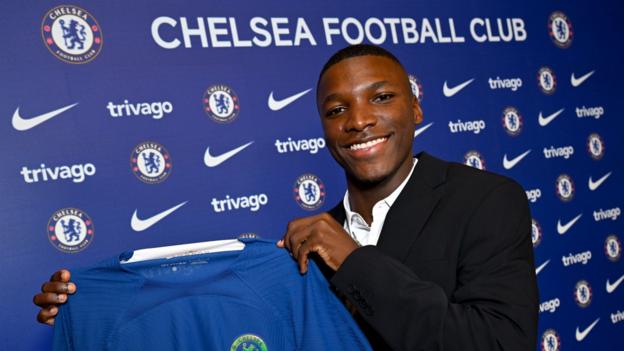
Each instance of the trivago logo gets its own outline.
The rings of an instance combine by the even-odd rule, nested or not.
[[[542,194],[541,189],[537,188],[534,189],[526,190],[525,189],[526,196],[527,194],[527,199],[532,203],[534,203],[540,198]]]
[[[540,313],[547,312],[554,313],[560,305],[561,303],[559,299],[555,298],[550,300],[542,302],[539,306],[539,311]]]
[[[610,316],[613,325],[614,324],[624,321],[624,312],[622,311],[617,310],[615,313],[611,313]]]
[[[621,215],[621,210],[619,207],[615,207],[610,209],[604,210],[601,208],[597,210],[593,211],[593,215],[594,219],[596,222],[604,220],[610,219],[614,221]]]
[[[590,261],[592,257],[592,254],[589,250],[587,251],[574,254],[571,253],[567,256],[562,256],[562,262],[565,267],[576,264],[580,263],[584,265],[585,265]]]
[[[33,183],[62,180],[70,180],[75,183],[82,183],[87,177],[95,175],[96,171],[95,165],[91,163],[79,164],[75,164],[70,166],[64,165],[52,167],[49,167],[42,163],[39,168],[30,168],[23,166],[20,172],[26,183]]]
[[[322,138],[314,138],[308,139],[294,140],[289,136],[286,141],[282,141],[277,138],[274,144],[279,154],[305,151],[311,154],[317,154],[318,150],[326,147],[326,141]]]
[[[168,101],[156,102],[131,103],[127,99],[121,104],[115,104],[109,101],[106,107],[109,111],[111,117],[138,116],[144,116],[151,117],[154,119],[160,119],[167,114],[173,112],[173,107],[172,103]]]
[[[561,157],[562,158],[567,159],[574,154],[574,150],[573,146],[570,145],[568,146],[557,147],[551,146],[548,148],[543,148],[544,157],[547,159],[553,158],[557,158]]]
[[[578,118],[582,118],[591,117],[595,119],[599,119],[603,114],[604,116],[605,111],[604,107],[600,106],[592,107],[587,107],[583,106],[581,107],[576,107],[575,111]]]
[[[259,194],[254,194],[246,196],[242,196],[234,198],[227,194],[224,199],[220,199],[214,198],[211,201],[211,205],[213,206],[213,210],[218,213],[228,211],[238,210],[243,209],[247,209],[252,212],[256,212],[263,206],[268,204],[268,196],[263,193]]]
[[[521,87],[523,83],[521,78],[512,78],[502,79],[498,76],[495,78],[488,78],[488,82],[490,89],[494,90],[497,89],[509,89],[515,92]]]
[[[448,125],[451,133],[471,132],[475,134],[479,134],[483,130],[486,128],[486,124],[484,120],[479,120],[467,121],[463,122],[459,119],[455,122],[449,121]]]

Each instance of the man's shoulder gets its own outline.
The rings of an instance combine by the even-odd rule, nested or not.
[[[470,223],[477,212],[487,217],[498,211],[506,216],[522,216],[527,213],[528,201],[525,191],[519,183],[508,177],[491,172],[477,169],[458,163],[444,161],[437,159],[437,163],[445,165],[445,179],[434,191],[438,193],[440,201],[437,205],[436,214],[448,219],[453,218],[456,223]]]
[[[423,166],[437,169],[437,173],[443,170],[444,176],[444,180],[443,184],[450,190],[454,192],[467,193],[487,193],[499,187],[504,186],[514,187],[518,189],[523,189],[516,181],[506,176],[483,170],[478,169],[459,163],[450,161],[446,161],[426,153],[421,153],[420,158],[424,161]]]

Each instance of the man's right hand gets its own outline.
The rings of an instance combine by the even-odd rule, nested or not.
[[[54,273],[50,279],[50,281],[43,284],[41,288],[42,292],[34,296],[33,301],[37,306],[42,307],[37,316],[37,320],[41,323],[44,323],[50,325],[54,325],[54,319],[58,313],[58,309],[57,305],[65,303],[68,298],[68,294],[72,294],[76,292],[76,287],[74,283],[70,282],[70,271],[62,269]]]

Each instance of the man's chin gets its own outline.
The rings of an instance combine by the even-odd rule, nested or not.
[[[371,188],[381,183],[388,178],[387,172],[383,172],[368,170],[364,172],[353,172],[347,174],[348,179],[354,183],[361,188]]]

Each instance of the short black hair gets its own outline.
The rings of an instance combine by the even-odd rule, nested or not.
[[[346,59],[354,57],[371,55],[374,56],[380,56],[388,58],[399,64],[404,69],[403,65],[401,63],[392,53],[381,47],[368,44],[358,44],[354,45],[348,46],[339,50],[330,57],[323,67],[318,77],[317,86],[325,72],[334,65]]]

